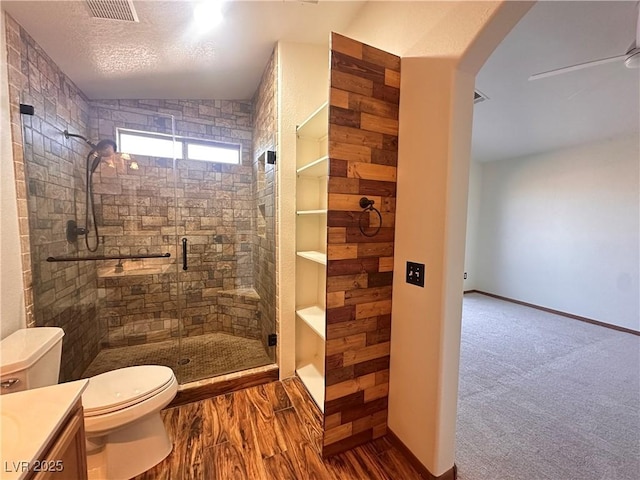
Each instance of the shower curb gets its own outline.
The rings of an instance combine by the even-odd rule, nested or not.
[[[279,380],[279,367],[274,364],[265,366],[254,368],[247,370],[189,383],[180,386],[178,391],[173,401],[165,408],[170,408],[207,399],[251,387]]]

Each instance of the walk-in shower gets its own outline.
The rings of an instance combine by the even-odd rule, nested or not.
[[[57,146],[45,153],[46,161],[31,153],[35,150],[25,143],[26,171],[28,177],[36,325],[60,325],[66,332],[63,352],[62,381],[92,376],[112,369],[143,364],[170,365],[181,384],[275,362],[275,349],[267,340],[275,334],[273,298],[269,298],[275,292],[273,204],[273,171],[259,163],[246,139],[247,133],[224,132],[231,141],[221,142],[221,131],[211,126],[212,139],[195,123],[182,122],[183,131],[176,133],[174,117],[141,108],[133,115],[118,103],[91,107],[92,117],[85,127],[66,126],[59,138],[47,138]],[[165,148],[148,154],[143,151],[119,152],[116,141],[122,136],[165,142]],[[221,148],[226,161],[231,151],[238,151],[237,165],[201,159],[188,148],[193,145],[202,148]],[[25,141],[45,134],[25,124]],[[125,119],[128,115],[144,124],[112,121],[114,117]],[[57,171],[68,175],[52,188]],[[88,138],[104,138],[95,143]]]
[[[253,100],[114,99],[91,100],[14,18],[6,17],[6,47],[10,54],[9,91],[18,214],[27,327],[58,326],[65,330],[60,381],[81,379],[90,368],[117,368],[129,363],[165,363],[172,367],[181,383],[275,361],[276,322],[275,241],[276,166],[262,160],[264,151],[277,149],[277,73],[274,55]],[[131,147],[130,139],[161,147],[144,151]],[[189,266],[183,270],[183,238]]]

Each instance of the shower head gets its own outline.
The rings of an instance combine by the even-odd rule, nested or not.
[[[90,146],[92,150],[91,153],[95,153],[97,157],[103,158],[107,158],[113,156],[117,151],[117,145],[115,141],[108,139],[100,140],[97,145],[92,142],[83,136],[82,135],[69,133],[68,130],[64,130],[63,135],[64,133],[65,138],[78,138],[82,140]]]
[[[103,158],[107,158],[113,156],[117,151],[117,145],[114,140],[105,139],[98,142],[94,149],[98,157]]]
[[[82,135],[69,133],[66,129],[63,133],[66,138],[79,138],[89,145],[92,148],[87,157],[87,167],[91,174],[96,170],[99,165],[101,160],[105,158],[109,158],[115,155],[117,151],[117,145],[115,141],[108,139],[104,139],[98,142],[97,145],[90,141]],[[89,166],[90,159],[94,159],[93,160]]]
[[[117,150],[117,144],[112,140],[108,139],[104,139],[99,142],[92,150],[89,155],[89,157],[94,157],[90,167],[90,172],[93,174],[100,164],[103,159],[107,159],[112,157],[116,154]]]

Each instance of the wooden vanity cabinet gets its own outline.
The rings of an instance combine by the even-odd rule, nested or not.
[[[57,433],[46,450],[46,453],[38,463],[40,471],[32,473],[29,478],[35,480],[87,480],[87,464],[83,409],[80,399],[73,408],[62,428]]]

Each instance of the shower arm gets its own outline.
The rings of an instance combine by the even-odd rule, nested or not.
[[[69,139],[70,138],[78,138],[82,140],[86,143],[94,150],[97,148],[96,145],[83,136],[82,135],[69,133],[68,130],[65,129],[63,133],[65,137],[65,138]]]

